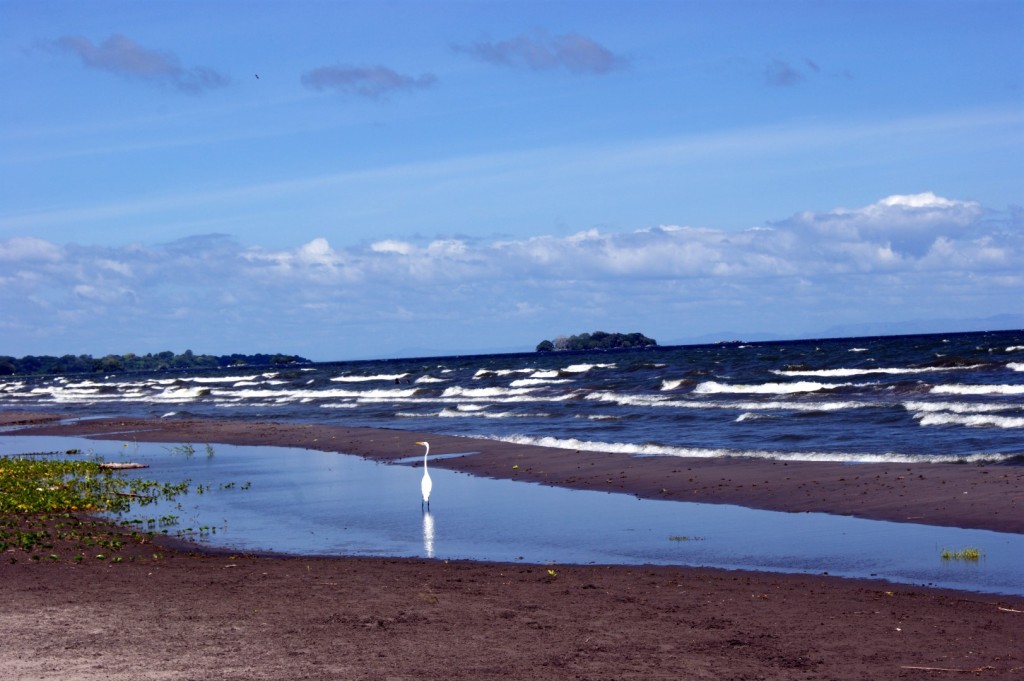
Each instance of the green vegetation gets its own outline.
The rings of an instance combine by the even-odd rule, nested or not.
[[[278,366],[301,363],[310,363],[310,360],[295,355],[267,354],[196,355],[190,349],[179,355],[169,351],[143,355],[128,353],[121,355],[107,355],[101,358],[94,358],[90,355],[38,356],[27,356],[20,358],[0,355],[0,375],[32,375],[121,372],[126,371],[150,371],[192,369],[214,369],[238,366]]]
[[[973,547],[968,547],[960,550],[952,550],[944,548],[940,555],[943,560],[979,561],[982,556],[980,549]]]
[[[172,500],[188,490],[189,480],[176,485],[124,477],[94,461],[44,460],[19,457],[0,457],[0,550],[12,563],[25,554],[32,560],[59,560],[58,546],[75,554],[69,560],[80,562],[90,553],[94,559],[105,560],[128,543],[145,544],[154,534],[133,529],[119,531],[108,524],[78,517],[76,513],[125,512],[134,504],[145,505],[164,499]],[[165,517],[158,520],[161,527],[171,524],[171,518]],[[120,557],[114,556],[111,562],[120,562]]]
[[[602,331],[597,331],[567,337],[563,336],[556,337],[553,341],[545,340],[538,344],[536,348],[536,352],[544,352],[574,350],[602,350],[609,349],[642,348],[657,346],[657,342],[653,339],[647,337],[640,333],[609,333]]]

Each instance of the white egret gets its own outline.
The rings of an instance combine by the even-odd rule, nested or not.
[[[432,488],[432,482],[427,469],[427,459],[430,447],[428,442],[416,442],[415,444],[425,446],[424,463],[424,468],[423,477],[421,481],[421,489],[422,497],[421,508],[424,504],[429,511],[429,498]]]

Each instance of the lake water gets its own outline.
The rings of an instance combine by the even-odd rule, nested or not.
[[[530,444],[654,456],[749,457],[789,460],[1024,463],[1024,330],[1000,332],[648,348],[625,351],[536,353],[326,363],[269,367],[0,378],[0,408],[42,411],[69,415],[267,420],[386,428],[499,439]]]
[[[515,481],[481,478],[442,469],[430,469],[434,484],[430,512],[422,512],[419,489],[422,467],[379,463],[348,455],[290,448],[213,445],[212,455],[201,445],[189,456],[179,447],[163,444],[9,435],[0,438],[0,455],[82,448],[83,456],[148,464],[149,468],[124,474],[167,482],[191,481],[191,492],[175,500],[141,508],[122,519],[177,516],[177,524],[167,528],[170,533],[183,532],[204,544],[232,549],[311,555],[396,556],[560,564],[658,564],[821,574],[1024,596],[1024,535],[867,520],[816,513],[782,513],[732,506],[638,499],[629,495],[570,490]],[[977,547],[984,553],[980,561],[942,560],[941,550]]]

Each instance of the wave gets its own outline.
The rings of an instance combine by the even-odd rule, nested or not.
[[[538,413],[505,412],[477,411],[466,411],[460,408],[456,409],[444,408],[436,416],[443,418],[481,418],[494,419],[517,418],[541,418],[549,416],[548,414]],[[416,416],[422,417],[422,414]]]
[[[439,383],[446,382],[450,382],[450,379],[445,379],[433,377],[428,375],[425,375],[418,378],[413,382],[416,384]]]
[[[1024,363],[1008,363],[1006,367],[1014,371],[1024,371]]]
[[[608,391],[597,391],[586,394],[585,399],[589,400],[607,402],[625,406],[666,406],[675,405],[676,403],[666,396],[651,395],[621,394]]]
[[[566,373],[585,373],[595,368],[604,369],[613,369],[617,367],[614,363],[597,363],[593,364],[578,364],[570,365],[561,369],[560,371]]]
[[[519,435],[505,436],[492,436],[484,438],[508,443],[554,448],[627,454],[638,457],[671,456],[686,458],[729,458],[738,457],[788,461],[867,463],[997,463],[1014,459],[1016,455],[993,453],[978,453],[964,456],[950,455],[915,455],[890,452],[877,454],[839,452],[790,452],[763,450],[743,450],[683,447],[657,444],[645,444],[587,441],[572,438],[538,437]]]
[[[1012,385],[1004,384],[994,385],[978,384],[974,385],[956,384],[950,385],[936,385],[931,388],[931,393],[938,394],[977,395],[1024,395],[1024,385]]]
[[[800,401],[776,400],[761,402],[739,401],[677,400],[667,396],[651,395],[622,394],[609,391],[596,391],[586,395],[585,399],[612,403],[625,406],[660,407],[670,407],[688,409],[712,409],[750,411],[794,411],[801,412],[824,411],[836,411],[887,406],[883,404],[862,401],[840,400]]]
[[[921,426],[959,425],[973,427],[1024,428],[1024,417],[1011,417],[986,414],[959,414],[944,412],[936,412],[915,415]]]
[[[463,397],[472,398],[498,398],[512,396],[520,396],[527,395],[535,390],[535,388],[509,388],[499,387],[477,388],[466,388],[454,386],[445,389],[441,396],[443,398]]]
[[[713,381],[708,381],[700,384],[694,388],[693,392],[699,394],[740,393],[765,394],[785,394],[807,392],[815,392],[832,390],[853,385],[849,383],[841,383],[837,384],[802,381],[790,383],[768,383],[748,385],[726,384]]]
[[[795,369],[791,370],[773,370],[772,373],[784,376],[840,377],[838,378],[876,374],[897,375],[926,373],[944,371],[962,370],[979,368],[980,364],[974,366],[952,367],[904,368],[847,368],[812,370]]]
[[[984,413],[1005,411],[1019,408],[1019,405],[992,403],[950,402],[926,402],[910,401],[902,404],[907,411],[928,413],[939,412],[966,413]]]
[[[384,381],[389,381],[393,382],[407,377],[411,374],[407,373],[394,374],[364,375],[350,375],[330,378],[329,380],[333,382],[361,382]]]
[[[659,389],[662,391],[672,391],[677,389],[688,382],[687,379],[664,379]]]
[[[182,377],[177,380],[201,383],[231,383],[239,381],[252,381],[258,378],[270,378],[276,376],[276,373],[268,374],[245,376],[202,377]]]
[[[1005,352],[1015,352],[1024,351],[1024,345],[1019,345],[1021,346],[1010,346],[1005,349]]]
[[[242,390],[234,393],[223,395],[224,398],[237,401],[258,400],[272,400],[280,402],[287,402],[301,400],[320,400],[325,399],[348,398],[379,401],[412,397],[420,390],[412,387],[411,389],[380,389],[363,391],[340,389],[314,390]]]
[[[775,418],[772,416],[767,414],[750,412],[745,412],[738,416],[735,420],[735,422],[743,422],[755,420]]]
[[[491,377],[502,377],[515,374],[524,373],[531,374],[535,372],[535,370],[531,368],[520,368],[518,369],[478,369],[475,373],[472,378],[477,379]]]
[[[518,387],[535,386],[561,384],[574,382],[570,379],[555,379],[539,378],[529,377],[531,378],[517,379],[508,384],[514,388]]]

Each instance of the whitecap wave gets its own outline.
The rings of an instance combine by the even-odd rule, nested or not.
[[[980,395],[1024,395],[1024,385],[1010,385],[1006,384],[992,385],[979,384],[975,385],[957,384],[949,385],[936,385],[931,388],[931,392],[935,394]]]
[[[605,369],[616,368],[615,363],[596,363],[594,364],[578,364],[570,365],[561,369],[560,371],[566,373],[585,373],[594,369]]]
[[[960,414],[945,412],[933,412],[914,415],[922,426],[960,425],[974,427],[1024,428],[1024,417],[1011,417],[988,414]]]
[[[898,453],[871,454],[842,452],[784,452],[764,450],[741,450],[683,447],[654,444],[614,443],[582,440],[571,438],[537,437],[521,435],[506,436],[492,436],[488,439],[517,444],[583,451],[591,451],[627,454],[640,457],[657,456],[672,456],[686,458],[720,458],[737,457],[787,461],[802,461],[868,463],[995,463],[1012,459],[1012,455],[979,453],[965,456],[945,455],[910,455]]]
[[[252,381],[259,377],[258,375],[253,375],[249,376],[231,376],[209,377],[183,377],[175,380],[187,381],[197,383],[233,383],[239,381]]]
[[[942,367],[900,368],[896,367],[890,368],[879,367],[873,368],[846,368],[811,370],[774,370],[771,372],[778,375],[787,376],[834,377],[840,378],[875,374],[894,375],[929,373],[933,372],[977,369],[980,365],[961,367]]]
[[[1007,366],[1010,369],[1014,371],[1024,371],[1024,363],[1008,363]]]
[[[535,388],[509,388],[499,387],[477,388],[466,388],[455,386],[445,389],[441,396],[443,398],[496,398],[520,396],[527,395],[535,390]]]
[[[531,368],[522,368],[518,369],[478,369],[473,376],[473,379],[477,379],[491,377],[502,377],[515,374],[523,373],[532,374],[535,370]]]
[[[756,420],[774,418],[770,415],[762,413],[748,412],[744,412],[738,416],[735,420],[737,422],[743,422]]]
[[[466,411],[461,408],[457,409],[443,408],[437,416],[443,418],[480,418],[495,419],[518,418],[543,418],[549,416],[548,414],[538,413],[505,412],[483,411]]]
[[[806,381],[800,381],[789,383],[769,383],[745,385],[737,384],[728,384],[712,381],[700,383],[692,392],[700,394],[737,393],[764,394],[787,394],[826,391],[851,386],[851,383],[826,383]]]
[[[529,378],[517,379],[509,383],[509,386],[514,388],[519,387],[538,386],[570,383],[573,381],[569,379],[558,379],[536,378],[531,377]]]
[[[1020,405],[993,403],[953,402],[931,402],[909,401],[902,404],[907,411],[922,413],[946,412],[957,413],[986,413],[997,412],[1020,408]]]
[[[349,375],[329,378],[331,382],[363,382],[386,381],[393,382],[407,377],[411,374],[407,373],[393,374],[365,375]]]
[[[606,391],[596,391],[587,394],[584,399],[605,402],[626,406],[662,406],[674,404],[667,396],[635,394],[623,394]]]

